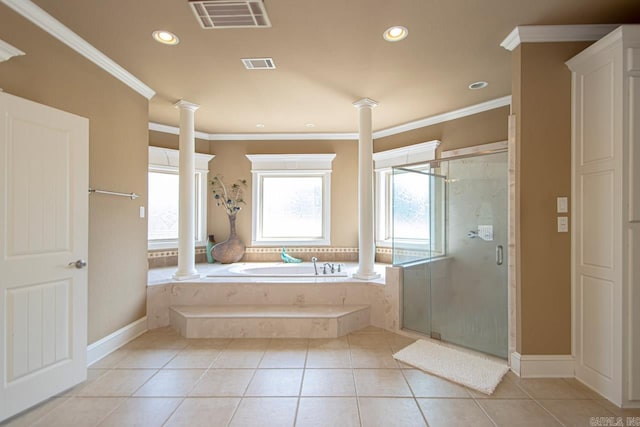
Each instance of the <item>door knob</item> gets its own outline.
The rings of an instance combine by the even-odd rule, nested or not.
[[[81,269],[87,266],[87,262],[86,261],[82,259],[79,259],[77,260],[68,264],[69,267],[73,266],[78,269]]]

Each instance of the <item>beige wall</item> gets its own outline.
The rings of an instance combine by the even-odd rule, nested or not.
[[[516,138],[517,142],[520,198],[520,251],[518,300],[519,315],[517,351],[523,354],[571,354],[571,318],[570,233],[557,233],[556,197],[563,196],[569,197],[571,191],[571,74],[564,62],[586,47],[589,43],[528,43],[518,48],[513,54],[513,110],[517,121]]]
[[[6,92],[88,118],[90,130],[90,185],[97,188],[137,193],[143,196],[135,201],[129,199],[95,195],[90,196],[89,215],[89,299],[88,342],[94,342],[145,315],[146,281],[146,219],[140,219],[138,214],[139,206],[146,206],[147,182],[147,148],[148,104],[147,100],[4,6],[0,4],[0,38],[25,52],[25,56],[17,57],[0,64],[0,85]]]
[[[507,106],[460,118],[399,134],[377,139],[374,142],[374,151],[377,152],[433,140],[440,140],[442,144],[438,147],[438,152],[489,143],[507,140],[507,120],[511,108]]]

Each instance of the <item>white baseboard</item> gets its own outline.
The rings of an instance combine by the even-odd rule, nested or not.
[[[569,355],[522,355],[515,352],[511,354],[511,370],[519,376],[523,378],[558,378],[569,377],[573,378],[575,376],[574,365],[575,361],[573,356]]]
[[[108,355],[129,342],[141,335],[147,331],[147,318],[144,316],[107,336],[91,344],[87,348],[87,365],[89,366]]]

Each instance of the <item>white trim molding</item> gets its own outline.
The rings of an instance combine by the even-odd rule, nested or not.
[[[323,154],[246,154],[252,165],[252,246],[327,246],[331,244],[330,238],[331,226],[331,183],[332,161],[336,157],[335,153]],[[298,178],[307,177],[322,178],[322,235],[311,237],[307,236],[295,237],[263,237],[263,184],[264,180],[276,177]]]
[[[414,163],[429,161],[435,159],[435,151],[442,141],[434,140],[398,148],[374,153],[372,153],[376,171],[380,169],[386,169],[398,166],[406,165]]]
[[[461,118],[502,107],[511,105],[512,99],[511,95],[503,97],[466,107],[441,114],[425,118],[400,125],[373,132],[373,138],[378,139],[421,128]]]
[[[87,365],[89,366],[102,359],[118,349],[141,335],[147,331],[147,317],[145,316],[131,323],[103,338],[91,344],[87,348]]]
[[[149,164],[154,166],[175,168],[179,168],[179,150],[172,149],[152,146],[149,146]],[[208,172],[209,170],[208,163],[216,156],[214,155],[198,153],[194,153],[195,171]]]
[[[0,39],[0,62],[6,61],[15,56],[25,55],[25,53],[6,42]]]
[[[34,24],[86,58],[149,100],[155,95],[155,91],[146,85],[122,67],[101,52],[48,13],[29,0],[0,0],[4,4]]]
[[[487,153],[500,150],[508,150],[508,141],[501,141],[497,142],[484,144],[468,147],[458,149],[454,149],[441,152],[440,159],[445,159],[453,157],[470,155],[474,155],[483,153]]]
[[[510,95],[448,112],[373,132],[373,138],[377,139],[409,131],[464,117],[502,107],[511,105],[511,97]],[[196,132],[196,138],[211,141],[264,141],[273,140],[277,141],[284,140],[358,140],[358,132],[336,133],[232,133],[220,134],[200,132]],[[179,127],[149,122],[149,130],[172,134],[179,135]]]
[[[571,355],[523,355],[516,352],[511,354],[511,369],[514,373],[522,378],[572,378],[575,376],[574,372],[575,358]]]
[[[512,51],[522,43],[561,42],[592,41],[598,40],[619,26],[614,24],[597,24],[595,25],[543,25],[517,26],[502,42],[500,46],[510,51]]]

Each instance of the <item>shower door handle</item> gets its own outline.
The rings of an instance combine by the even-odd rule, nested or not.
[[[502,245],[498,245],[496,248],[496,264],[498,265],[502,265],[503,263],[503,247]]]

